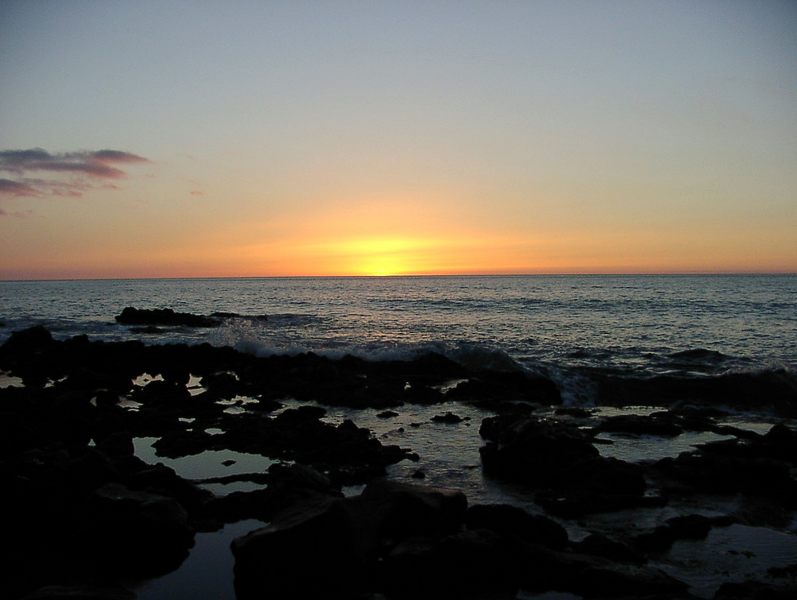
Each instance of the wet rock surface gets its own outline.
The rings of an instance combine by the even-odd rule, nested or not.
[[[215,327],[220,325],[220,320],[209,317],[187,313],[176,312],[171,309],[139,309],[132,307],[127,307],[114,319],[119,323],[127,325],[136,325],[155,326],[159,325],[170,326],[203,327]]]
[[[236,595],[240,597],[514,598],[518,590],[567,592],[585,597],[689,598],[687,585],[659,569],[677,543],[708,540],[714,531],[731,525],[789,527],[797,505],[797,432],[781,423],[762,434],[721,423],[705,390],[652,415],[599,415],[593,410],[563,407],[555,383],[538,376],[465,367],[435,353],[409,361],[370,362],[349,356],[335,361],[311,354],[261,358],[207,345],[147,346],[139,342],[101,343],[78,337],[59,342],[41,327],[14,333],[0,349],[0,370],[22,379],[25,386],[0,388],[0,470],[10,508],[7,542],[14,550],[1,592],[8,598],[126,598],[131,593],[119,585],[175,570],[190,552],[197,532],[210,532],[248,518],[271,524],[234,541]],[[464,413],[482,410],[480,467],[490,484],[522,491],[524,506],[478,503],[470,506],[463,492],[384,479],[395,464],[419,459],[413,450],[388,442],[394,432],[434,430],[478,434]],[[270,458],[274,464],[260,473],[233,473],[234,459],[221,477],[190,482],[163,464],[149,464],[134,455],[134,439],[151,438],[157,456],[167,460],[226,450]],[[665,459],[631,462],[601,455],[599,433],[669,440],[693,431],[731,436]],[[661,511],[655,521],[608,534],[589,519],[630,509],[655,511],[693,498],[737,498],[737,507],[724,515]],[[717,590],[717,598],[778,597],[792,589],[792,576],[786,568],[761,581],[732,583]],[[379,438],[350,418],[329,419],[328,410],[371,411],[375,420],[396,431]],[[758,403],[788,414],[791,399],[775,382],[775,397]],[[217,496],[200,486],[248,481],[252,488]],[[435,464],[412,465],[405,477],[435,481]],[[429,405],[425,418],[408,423],[401,412]],[[660,393],[665,400],[679,388],[673,384]],[[563,525],[583,528],[576,538]],[[242,317],[214,314],[213,319]]]

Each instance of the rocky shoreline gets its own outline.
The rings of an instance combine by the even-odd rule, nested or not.
[[[561,406],[560,392],[551,380],[521,372],[471,369],[433,353],[408,361],[371,362],[351,357],[334,360],[312,355],[258,357],[208,345],[148,345],[138,342],[93,343],[83,335],[60,342],[40,327],[13,333],[0,350],[0,369],[22,383],[0,389],[2,469],[10,491],[9,561],[4,596],[11,598],[134,598],[135,582],[162,575],[178,567],[189,553],[196,533],[218,530],[225,524],[253,518],[269,524],[233,542],[237,598],[508,598],[556,590],[587,598],[691,598],[689,586],[656,566],[678,540],[704,540],[712,530],[740,525],[787,531],[797,509],[797,433],[789,425],[797,412],[797,389],[775,373],[765,384],[740,376],[702,380],[691,387],[671,378],[645,383],[603,379],[600,398],[605,405],[646,404],[663,408],[648,415],[597,416],[592,410]],[[323,420],[327,407],[379,411],[380,418],[391,419],[405,406],[443,407],[433,419],[440,426],[463,426],[451,403],[483,410],[481,468],[498,485],[522,485],[540,514],[505,504],[470,504],[464,493],[384,478],[391,465],[420,460],[415,448],[384,443],[349,419],[335,425]],[[266,456],[276,461],[267,471],[230,476],[254,484],[254,489],[217,496],[162,464],[148,464],[134,454],[135,438],[154,438],[158,456],[176,458],[222,449]],[[632,462],[600,454],[605,435],[675,437],[686,432],[711,432],[724,438],[671,458]],[[676,514],[643,529],[630,526],[608,535],[590,525],[595,515],[670,506],[687,498],[708,509],[730,497],[735,503],[732,512]],[[793,598],[797,592],[797,544],[793,561],[755,581],[728,581],[716,589],[715,598]],[[721,417],[740,405],[778,422],[764,434],[723,424]],[[138,325],[157,326],[174,315],[129,315]],[[576,539],[568,533],[567,523],[577,523],[587,534]],[[135,382],[146,372],[160,377],[144,386]],[[352,485],[365,486],[358,495],[343,494]]]

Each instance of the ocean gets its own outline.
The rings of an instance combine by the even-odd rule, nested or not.
[[[552,378],[560,389],[564,404],[589,407],[588,427],[621,416],[648,415],[662,408],[646,405],[643,395],[635,405],[615,407],[596,402],[594,381],[602,377],[655,380],[666,378],[701,381],[742,372],[764,382],[771,373],[794,389],[797,372],[797,275],[591,276],[545,276],[198,279],[0,282],[0,345],[16,330],[43,324],[58,340],[84,334],[94,341],[141,340],[148,344],[208,343],[262,356],[311,352],[334,358],[351,354],[371,360],[408,359],[429,351],[437,351],[467,366],[526,371]],[[762,523],[741,497],[687,496],[670,498],[665,506],[632,508],[561,521],[573,541],[595,532],[624,540],[659,526],[671,517],[694,514],[709,516],[738,515],[731,526],[714,528],[704,540],[679,540],[668,554],[652,558],[648,564],[686,582],[695,596],[710,598],[725,581],[767,580],[769,568],[786,568],[797,562],[797,521],[792,510],[777,524]],[[529,488],[492,479],[481,468],[479,424],[493,413],[471,404],[448,400],[440,405],[404,404],[387,420],[378,409],[325,406],[323,421],[336,426],[350,419],[385,444],[396,444],[419,453],[419,462],[404,461],[387,467],[387,478],[408,483],[422,470],[425,484],[463,490],[470,503],[508,503],[534,514],[544,513]],[[760,410],[748,413],[737,408],[714,417],[713,428],[686,429],[676,436],[605,432],[598,435],[596,447],[602,456],[651,467],[656,461],[695,451],[702,444],[768,432],[775,422],[794,428],[794,420]],[[243,519],[215,532],[198,533],[191,555],[175,572],[133,586],[141,600],[197,597],[234,598],[231,541],[264,523]],[[157,454],[157,437],[134,437],[135,454],[149,465],[160,462],[219,497],[260,489],[254,481],[212,482],[209,478],[262,472],[275,462],[273,458],[225,449],[172,458]],[[215,328],[163,327],[159,333],[142,333],[113,319],[127,306],[145,309],[165,308],[196,314],[237,313]],[[226,418],[244,414],[254,399],[238,397],[218,401]],[[518,598],[552,599],[581,597],[553,592],[536,595],[522,593]],[[450,410],[463,420],[458,424],[435,422],[434,417]],[[549,407],[534,414],[545,419],[569,419]],[[145,387],[158,373],[143,373],[134,383]],[[284,398],[281,411],[301,406],[300,400]],[[203,391],[194,377],[188,385],[192,395]],[[361,485],[342,488],[347,496],[361,493]],[[119,405],[134,414],[139,404],[127,401]],[[223,432],[215,426],[204,431],[212,436]],[[3,385],[22,383],[9,377]]]
[[[708,376],[734,371],[797,370],[797,275],[603,275],[565,276],[473,276],[124,280],[0,282],[0,343],[14,330],[38,324],[48,327],[58,339],[81,334],[100,340],[141,339],[147,343],[206,342],[260,355],[311,352],[335,358],[349,353],[372,360],[408,358],[431,349],[468,364],[517,367],[547,375],[558,382],[569,402],[590,402],[590,389],[584,373],[599,371],[622,375],[651,375]],[[127,305],[139,308],[166,308],[198,314],[221,312],[268,316],[267,320],[227,319],[221,327],[210,329],[170,328],[157,335],[137,333],[113,320]]]

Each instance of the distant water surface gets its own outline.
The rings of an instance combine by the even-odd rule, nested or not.
[[[586,367],[648,373],[715,373],[733,369],[797,368],[797,275],[629,276],[594,276],[540,276],[200,279],[0,282],[0,341],[16,329],[43,323],[60,338],[84,333],[97,340],[143,339],[148,343],[207,342],[261,354],[312,351],[332,356],[353,353],[370,359],[403,358],[424,350],[436,350],[465,361],[507,363],[509,358],[531,369]],[[161,335],[137,334],[113,321],[125,306],[171,309],[194,313],[231,312],[247,315],[269,315],[267,322],[233,318],[217,329],[169,329]]]

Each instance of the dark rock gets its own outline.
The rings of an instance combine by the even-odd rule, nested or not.
[[[554,414],[558,416],[568,416],[583,419],[591,417],[591,412],[585,409],[577,407],[560,407],[555,410]]]
[[[163,436],[153,444],[157,455],[170,458],[177,458],[201,453],[212,448],[214,443],[214,437],[202,431],[176,431]]]
[[[339,490],[334,486],[330,478],[309,466],[300,464],[284,465],[275,462],[269,469],[269,473],[272,478],[272,486],[282,485],[297,488],[304,488],[313,490],[324,493],[332,493]]]
[[[768,575],[774,578],[797,577],[797,563],[794,563],[784,567],[772,567],[767,570]]]
[[[275,517],[270,525],[233,541],[232,550],[235,557],[235,589],[238,600],[271,596],[286,598],[330,597],[335,598],[350,597],[367,590],[366,559],[358,543],[356,517],[343,500],[322,499],[315,502],[298,506]]]
[[[556,485],[557,489],[569,489],[605,495],[626,496],[640,496],[645,492],[646,486],[643,467],[638,464],[630,463],[614,458],[607,458],[599,456],[574,463],[564,468]]]
[[[480,451],[484,470],[489,475],[515,482],[523,483],[544,491],[536,496],[537,501],[554,514],[567,517],[575,517],[591,512],[607,511],[647,505],[662,500],[642,497],[646,487],[643,467],[616,459],[601,457],[591,442],[590,436],[572,425],[511,414],[484,419],[479,433],[490,441]]]
[[[664,506],[668,503],[666,497],[660,496],[646,496],[630,494],[607,494],[586,490],[572,489],[568,490],[549,490],[538,492],[535,496],[535,501],[552,515],[567,519],[579,518],[592,514],[617,511],[635,508],[651,508]]]
[[[212,523],[229,523],[251,518],[270,522],[275,516],[293,506],[316,503],[342,497],[340,489],[332,484],[329,478],[309,467],[297,464],[286,466],[274,463],[262,483],[267,483],[268,487],[248,492],[234,492],[222,497],[213,499],[204,506],[204,518]]]
[[[215,327],[220,325],[220,321],[216,319],[209,317],[187,313],[180,313],[170,309],[137,309],[133,307],[127,307],[114,319],[119,323],[127,325],[153,325],[199,327]]]
[[[185,386],[171,381],[163,381],[157,380],[149,383],[142,388],[138,388],[131,396],[133,400],[142,403],[170,408],[184,415],[184,409],[191,410],[187,405],[191,402],[192,398]]]
[[[9,353],[28,354],[32,352],[39,352],[47,348],[52,345],[54,341],[49,331],[42,326],[36,326],[26,329],[12,332],[9,338],[3,345],[3,353]]]
[[[518,588],[518,571],[511,547],[503,538],[494,532],[483,530],[471,530],[450,535],[439,540],[421,539],[410,539],[396,546],[385,558],[381,569],[385,588],[390,598],[404,599],[427,598],[512,598]]]
[[[188,515],[181,505],[172,499],[141,491],[133,491],[119,484],[108,484],[96,490],[88,504],[81,539],[87,549],[104,569],[111,573],[136,573],[142,576],[152,576],[165,573],[175,568],[187,557],[188,551],[193,544],[193,531],[189,524]]]
[[[714,595],[714,600],[793,600],[797,595],[797,585],[773,585],[761,582],[753,581],[745,581],[743,582],[729,582],[723,583]]]
[[[518,507],[508,505],[493,504],[489,505],[474,505],[469,508],[465,517],[465,523],[469,529],[486,529],[500,534],[507,537],[516,537],[524,541],[539,544],[550,548],[561,549],[565,547],[568,541],[568,536],[566,530],[556,522],[546,517],[539,515],[533,515]]]
[[[561,404],[561,395],[555,383],[549,379],[521,372],[492,372],[486,371],[461,383],[446,393],[447,398],[475,404],[484,407],[492,407],[505,402],[533,402],[545,405]]]
[[[656,462],[655,469],[662,479],[665,486],[682,493],[708,492],[717,494],[728,493],[742,493],[757,497],[766,497],[791,507],[797,506],[797,483],[790,475],[790,465],[784,461],[746,456],[747,450],[741,450],[737,440],[730,440],[730,445],[723,442],[703,446],[699,452],[682,454],[675,458],[666,458]]]
[[[156,334],[163,334],[167,330],[151,325],[141,327],[131,327],[129,332],[135,333],[155,335]]]
[[[236,464],[236,461],[232,459],[223,460],[221,464],[226,467],[233,466],[231,465]]]
[[[146,492],[171,498],[175,500],[191,514],[198,512],[204,504],[212,497],[212,493],[199,487],[192,482],[178,476],[174,470],[162,464],[150,465],[143,463],[142,467],[126,477],[125,482],[129,487],[135,490],[142,490]]]
[[[382,419],[392,418],[400,415],[396,412],[391,410],[387,410],[385,411],[379,412],[376,416],[381,419]]]
[[[786,370],[773,370],[768,372],[746,373],[731,372],[713,376],[697,378],[693,377],[665,375],[644,378],[622,377],[595,372],[590,372],[590,377],[596,384],[599,404],[624,406],[638,404],[641,398],[649,405],[671,406],[685,404],[714,407],[730,407],[748,411],[772,411],[786,417],[797,416],[797,376]]]
[[[704,539],[709,533],[713,523],[711,518],[695,514],[670,518],[666,522],[676,539]]]
[[[450,412],[446,412],[445,414],[437,415],[433,416],[431,420],[435,422],[445,423],[452,424],[456,424],[462,422],[463,418],[455,414]]]
[[[134,593],[124,588],[114,587],[99,587],[84,585],[78,586],[49,586],[43,587],[25,596],[23,600],[135,600],[136,596]]]
[[[462,492],[438,488],[423,487],[404,483],[381,480],[368,484],[362,494],[356,501],[371,515],[373,526],[380,539],[393,541],[400,540],[416,535],[431,536],[455,532],[462,524],[467,507],[467,500]]]
[[[204,375],[199,383],[215,396],[222,398],[231,398],[244,390],[238,378],[235,374],[228,372],[222,372]]]
[[[96,441],[97,448],[108,456],[132,456],[134,453],[134,446],[132,437],[129,432],[120,431],[116,431]]]
[[[484,418],[479,433],[488,440],[488,444],[480,449],[481,458],[486,473],[514,481],[527,482],[540,488],[549,485],[560,476],[562,468],[599,455],[588,436],[576,428],[560,423],[510,415]]]
[[[236,558],[235,583],[237,598],[242,599],[275,596],[283,598],[304,598],[314,595],[337,598],[348,598],[380,587],[370,577],[392,577],[390,569],[377,569],[379,559],[413,536],[435,539],[456,532],[461,525],[466,506],[466,498],[460,493],[389,482],[379,482],[368,486],[360,497],[341,499],[317,496],[290,505],[287,509],[275,515],[269,526],[233,541],[233,552]],[[384,580],[383,585],[388,588],[392,583]]]
[[[675,419],[670,413],[664,411],[646,415],[619,415],[606,418],[595,428],[599,431],[614,432],[634,434],[642,434],[669,437],[677,436],[683,432],[683,428],[676,424]]]
[[[770,458],[787,461],[793,465],[797,465],[797,432],[783,424],[776,424],[765,434],[758,445],[760,448],[760,453]]]
[[[521,587],[526,590],[537,592],[543,592],[547,590],[574,591],[574,587],[581,571],[589,567],[606,565],[605,561],[589,556],[570,552],[553,550],[537,544],[525,543],[516,547],[514,551],[519,567],[518,571]]]
[[[637,598],[655,596],[671,598],[677,595],[686,594],[688,587],[685,583],[671,577],[660,570],[646,567],[626,565],[613,565],[604,567],[589,567],[579,572],[578,576],[573,583],[573,591],[589,597],[616,597]]]
[[[677,539],[704,539],[708,534],[712,525],[712,519],[701,515],[688,515],[675,517],[667,520],[666,524],[657,527],[652,531],[638,535],[634,540],[635,546],[645,552],[660,553],[668,550]]]
[[[413,472],[412,477],[414,479],[424,479],[427,477],[426,476],[425,472],[419,469]]]
[[[574,548],[577,552],[610,560],[616,562],[640,564],[644,562],[644,558],[636,551],[629,546],[623,543],[600,534],[590,534],[582,541],[574,545]]]

